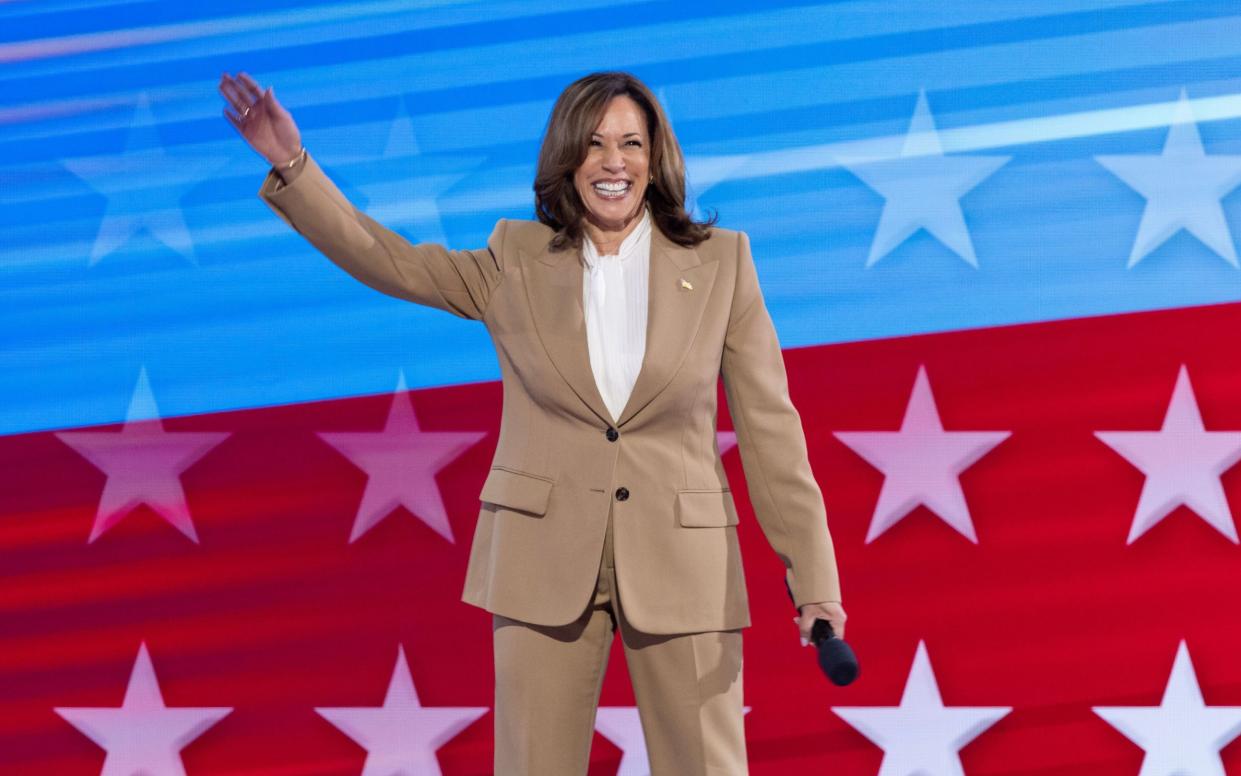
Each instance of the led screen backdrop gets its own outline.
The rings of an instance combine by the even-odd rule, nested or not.
[[[567,83],[592,70],[629,69],[658,91],[686,153],[693,207],[749,234],[834,536],[861,678],[847,689],[828,685],[798,642],[778,563],[754,522],[723,397],[718,441],[737,501],[754,624],[746,633],[747,740],[752,774],[1241,774],[1241,553],[1234,514],[1241,498],[1241,268],[1241,16],[1232,2],[840,2],[817,4],[542,2],[185,3],[30,0],[0,4],[0,773],[25,774],[487,774],[491,767],[491,616],[457,600],[501,412],[498,364],[482,326],[381,295],[347,276],[290,229],[256,197],[267,168],[223,119],[219,73],[244,70],[276,89],[323,168],[357,207],[411,240],[480,248],[498,218],[531,218],[534,160],[553,99]],[[618,643],[603,688],[590,776],[647,774],[639,720]]]

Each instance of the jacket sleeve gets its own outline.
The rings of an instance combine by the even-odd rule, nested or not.
[[[465,318],[481,319],[486,311],[490,297],[502,278],[502,248],[507,222],[501,218],[489,238],[487,248],[472,250],[451,250],[435,243],[413,243],[355,208],[319,166],[311,154],[286,183],[274,169],[269,171],[259,190],[259,197],[313,246],[355,278],[384,294],[444,310]]]
[[[798,607],[811,602],[842,601],[838,574],[822,494],[810,468],[805,437],[799,415],[790,398],[782,352],[761,292],[747,234],[738,232],[737,275],[721,366],[728,406],[737,436],[749,496],[764,535],[786,568],[786,577]]]

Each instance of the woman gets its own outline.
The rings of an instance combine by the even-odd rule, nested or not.
[[[497,350],[505,390],[497,452],[484,485],[462,598],[494,614],[496,774],[578,775],[586,773],[600,685],[614,631],[621,632],[654,776],[746,773],[742,696],[742,628],[751,624],[736,532],[737,517],[716,441],[716,378],[722,374],[755,515],[787,571],[804,638],[818,616],[843,636],[845,615],[821,493],[810,471],[799,415],[789,400],[781,351],[761,295],[746,235],[693,221],[684,209],[685,185],[682,153],[658,101],[647,87],[627,73],[594,73],[569,85],[556,101],[544,138],[534,185],[537,221],[499,220],[484,249],[455,251],[433,243],[412,244],[350,205],[302,145],[296,124],[273,95],[244,74],[220,80],[229,122],[272,165],[259,194],[276,213],[352,276],[385,293],[484,322]]]

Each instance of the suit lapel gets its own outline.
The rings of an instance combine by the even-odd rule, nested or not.
[[[680,367],[696,335],[711,289],[718,264],[714,262],[702,263],[696,251],[673,243],[656,228],[652,228],[648,299],[647,337],[643,362],[631,394],[617,421],[617,426],[622,426],[651,401],[668,385]],[[690,288],[682,286],[683,279]]]
[[[556,370],[574,392],[592,412],[609,425],[613,422],[597,387],[590,364],[582,303],[583,285],[583,270],[579,251],[569,250],[554,252],[545,246],[532,261],[523,261],[522,265],[529,271],[525,286],[537,334]]]
[[[590,410],[608,425],[622,426],[664,389],[671,381],[693,342],[714,280],[717,262],[702,263],[695,250],[672,243],[652,224],[649,273],[647,337],[643,362],[632,392],[618,420],[614,421],[601,398],[590,363],[582,304],[583,270],[579,251],[570,250],[554,252],[545,247],[530,261],[522,261],[531,273],[525,285],[537,333],[557,372]],[[680,281],[685,280],[692,288],[685,288]]]

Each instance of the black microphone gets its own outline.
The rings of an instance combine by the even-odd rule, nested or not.
[[[816,646],[818,653],[818,663],[823,673],[836,685],[844,686],[853,682],[859,674],[859,665],[853,649],[842,639],[835,635],[830,622],[821,618],[816,618],[811,629],[810,641]],[[791,601],[796,602],[786,577],[785,584]]]

